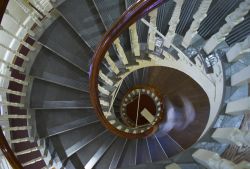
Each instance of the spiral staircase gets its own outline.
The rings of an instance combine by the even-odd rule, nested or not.
[[[250,0],[244,0],[123,0],[78,0],[34,1],[10,0],[9,4],[4,1],[3,6],[8,4],[3,17],[2,23],[18,18],[14,11],[23,10],[30,18],[32,24],[16,22],[25,32],[20,39],[9,26],[1,27],[2,33],[17,41],[16,50],[1,41],[1,48],[14,55],[13,60],[7,61],[1,58],[1,62],[7,73],[1,73],[1,78],[5,80],[5,86],[1,87],[1,112],[0,121],[6,121],[10,126],[2,125],[0,147],[8,162],[14,168],[36,169],[55,168],[78,169],[112,169],[116,168],[155,169],[201,169],[206,168],[219,169],[226,168],[245,169],[250,168],[250,118],[249,114],[250,106],[249,88],[250,74]],[[187,99],[192,105],[196,115],[185,114],[180,110],[191,111],[184,105]],[[180,119],[171,119],[171,107],[174,112],[173,117],[180,116]],[[169,122],[174,122],[172,128],[166,129]],[[190,119],[190,123],[184,123]]]

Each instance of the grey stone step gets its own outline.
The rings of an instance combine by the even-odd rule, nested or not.
[[[150,153],[149,146],[147,139],[141,138],[143,139],[138,139],[137,151],[136,160],[136,165],[147,163],[152,163],[152,158]]]
[[[112,168],[116,168],[115,163],[117,166],[117,162],[119,161],[120,157],[119,155],[123,152],[124,147],[127,141],[126,139],[120,138],[119,137],[107,151],[104,155],[98,162],[95,167],[97,169]],[[117,158],[118,160],[116,160]]]
[[[167,154],[166,153],[161,145],[157,139],[157,137],[153,135],[154,136],[152,136],[148,138],[147,139],[149,145],[150,155],[151,153],[152,162],[160,161],[165,160],[169,159],[168,158]]]
[[[88,72],[90,59],[91,58],[93,54],[91,50],[74,31],[69,25],[63,18],[59,17],[54,23],[49,26],[39,40],[40,43],[54,52],[60,56],[67,61],[86,72]]]
[[[100,40],[102,35],[105,33],[105,29],[97,10],[93,2],[94,1],[74,0],[69,0],[71,1],[66,1],[56,8],[60,11],[61,14],[78,34],[86,43],[93,50],[94,50]]]
[[[68,131],[52,137],[50,139],[54,146],[60,160],[66,165],[69,158],[79,151],[81,149],[91,143],[92,141],[96,139],[101,135],[102,135],[105,130],[103,126],[98,123],[94,123],[89,125],[74,129],[75,130]]]
[[[92,141],[86,146],[81,149],[77,152],[78,156],[79,156],[82,163],[85,167],[86,168],[91,168],[92,165],[93,167],[105,153],[110,147],[113,143],[117,137],[109,132],[107,131],[100,135],[99,136],[99,137]]]
[[[90,100],[88,99],[84,100],[79,100],[61,101],[49,101],[45,100],[41,102],[36,103],[36,102],[31,103],[31,108],[34,109],[38,110],[51,109],[92,109],[92,105],[90,104]]]
[[[132,139],[134,140],[128,140],[128,141],[125,147],[121,157],[118,163],[117,168],[133,166],[136,165],[137,149],[137,139]]]
[[[88,92],[88,74],[82,71],[52,52],[46,48],[42,48],[37,56],[35,61],[32,66],[30,74],[34,77],[37,78],[64,86],[68,87],[82,91]]]
[[[183,149],[180,144],[171,137],[170,135],[166,134],[166,135],[159,137],[159,136],[157,137],[160,145],[161,145],[165,152],[169,158],[172,157],[177,154],[181,152],[182,151],[184,151],[184,147]]]
[[[78,128],[94,123],[98,123],[99,121],[96,116],[93,110],[91,109],[80,110],[78,109],[72,110],[56,109],[54,110],[36,110],[36,122],[37,126],[38,134],[41,137],[49,137]]]
[[[49,109],[53,109],[60,108],[60,106],[67,108],[82,108],[86,107],[88,108],[92,107],[90,104],[89,97],[88,93],[84,92],[81,92],[77,90],[71,89],[67,87],[63,87],[63,86],[48,82],[41,80],[35,79],[33,83],[33,87],[32,87],[30,99],[31,99],[30,103],[30,107],[32,108],[39,109],[44,109],[42,108]]]

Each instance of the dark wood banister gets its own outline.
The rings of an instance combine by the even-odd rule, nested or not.
[[[97,82],[99,71],[100,65],[107,51],[110,47],[113,42],[122,32],[139,19],[166,1],[167,0],[140,0],[129,8],[111,28],[104,36],[96,51],[94,55],[93,61],[90,70],[90,94],[92,103],[97,113],[103,124],[107,127],[113,132],[123,137],[130,138],[134,138],[140,136],[146,136],[150,133],[146,133],[137,135],[125,133],[121,132],[111,125],[106,121],[104,115],[103,117],[102,111],[99,100],[98,93],[98,80]],[[6,158],[10,164],[14,169],[23,169],[22,165],[17,159],[10,147],[4,135],[1,126],[0,129],[0,148]],[[8,0],[0,1],[0,24],[8,3]],[[148,131],[151,132],[153,131]]]
[[[100,67],[100,65],[106,53],[111,46],[115,39],[119,37],[123,32],[124,30],[128,29],[131,25],[144,16],[154,9],[155,9],[165,2],[167,0],[139,0],[134,4],[130,7],[130,8],[126,10],[118,20],[118,21],[113,24],[110,29],[106,32],[98,46],[94,54],[91,66],[90,65],[89,84],[90,96],[92,104],[96,112],[98,117],[104,126],[110,130],[110,131],[119,136],[132,139],[132,138],[145,137],[147,136],[155,130],[153,129],[152,129],[144,133],[136,134],[126,133],[119,130],[109,123],[103,114],[99,99],[98,82],[98,78]]]
[[[10,0],[1,0],[0,3],[0,24],[1,22],[6,9],[7,5],[9,1]]]
[[[0,127],[0,148],[3,154],[13,169],[24,169],[21,164],[17,159],[15,155],[11,149],[3,133],[1,126]],[[4,14],[9,1],[10,0],[1,0],[0,3],[0,24],[2,20]]]
[[[1,126],[0,129],[0,148],[3,153],[3,154],[9,163],[12,167],[14,169],[24,169],[21,164],[17,159],[10,147],[4,135]]]

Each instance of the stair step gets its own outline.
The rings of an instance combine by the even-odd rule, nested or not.
[[[213,128],[239,128],[244,118],[244,115],[231,116],[229,115],[220,115],[217,119],[216,123],[214,124]]]
[[[124,144],[126,143],[126,139],[120,138],[116,139],[115,141],[107,151],[106,151],[104,155],[98,162],[95,166],[96,169],[111,168],[109,169],[113,168],[117,168],[114,165],[114,163],[119,161],[119,153],[120,155],[123,150]],[[118,160],[115,160],[112,164],[113,159],[116,158],[118,159]],[[113,165],[112,167],[111,164]]]
[[[60,134],[50,138],[59,157],[63,164],[66,164],[69,158],[83,148],[93,141],[106,132],[102,125],[98,123],[94,123],[87,126],[84,126],[80,128],[77,128],[73,130],[66,132]]]
[[[15,153],[16,156],[19,156],[31,153],[37,151],[38,151],[42,148],[40,145],[39,147],[35,147],[31,148],[21,151]]]
[[[37,79],[52,83],[65,87],[71,88],[72,89],[77,90],[81,92],[85,92],[88,93],[88,84],[87,80],[82,78],[81,80],[74,80],[66,78],[53,74],[45,72],[44,72],[42,76],[33,75],[34,78]]]
[[[122,145],[123,146],[119,146],[121,147],[117,149],[113,157],[109,167],[110,169],[113,168],[117,168],[119,162],[122,157],[123,152],[125,151],[125,147],[127,144],[128,140],[126,139]]]
[[[48,136],[50,137],[54,135],[57,135],[64,132],[72,130],[78,128],[89,125],[89,124],[98,123],[99,121],[95,115],[87,117],[86,117],[82,119],[77,120],[72,122],[51,128],[48,129]]]
[[[171,157],[178,154],[179,153],[184,150],[179,143],[174,140],[170,135],[166,134],[165,136],[159,137],[158,138],[159,142],[162,146],[162,147],[168,156],[169,157]]]
[[[78,90],[73,89],[45,81],[37,79],[34,79],[33,84],[32,91],[31,89],[30,107],[36,109],[54,109],[59,108],[60,110],[60,106],[67,108],[90,108],[92,107],[90,103],[89,96],[89,94],[85,92],[81,92]]]
[[[84,71],[88,72],[90,59],[93,54],[91,50],[89,48],[74,31],[63,18],[59,17],[54,23],[50,25],[50,27],[46,29],[39,41],[42,45],[46,47],[73,65]]]
[[[60,16],[45,31],[39,40],[42,47],[38,54],[31,70],[33,85],[31,89],[30,108],[34,110],[38,137],[46,139],[46,151],[51,151],[51,160],[60,160],[62,164],[61,168],[77,169],[130,168],[152,168],[156,169],[163,168],[172,163],[171,157],[178,154],[177,160],[186,160],[191,163],[177,163],[182,169],[194,169],[203,168],[194,163],[190,154],[194,149],[184,150],[183,145],[175,140],[183,138],[177,134],[183,134],[173,131],[170,135],[158,136],[157,134],[144,138],[130,140],[117,137],[103,126],[96,116],[89,97],[89,70],[93,54],[101,38],[114,22],[128,7],[137,1],[135,0],[116,1],[112,0],[59,0],[54,3]],[[166,59],[162,52],[168,53],[178,62],[184,59],[179,54],[188,46],[193,45],[197,47],[192,40],[207,40],[217,32],[225,23],[225,19],[232,11],[236,9],[241,1],[229,0],[216,1],[203,0],[168,0],[160,7],[143,17],[143,22],[139,20],[118,37],[101,63],[98,81],[98,92],[102,109],[106,115],[111,102],[111,94],[115,91],[117,83],[123,75],[134,68],[146,66],[151,60],[153,64],[160,64],[161,60]],[[176,80],[171,79],[169,74],[161,80],[156,74],[151,73],[148,68],[142,68],[131,73],[124,79],[113,107],[115,113],[119,113],[121,102],[125,94],[132,88],[138,85],[158,86],[168,75],[169,81],[167,86],[176,86],[173,88],[165,88],[169,95],[182,91],[179,87],[186,83],[176,75]],[[227,45],[232,45],[244,39],[249,33],[248,27],[250,19],[248,14],[240,24],[235,26],[226,38]],[[219,128],[227,126],[240,126],[244,116],[227,116],[218,120],[214,128]],[[227,145],[209,142],[201,142],[195,145],[199,148],[211,149],[221,154]],[[231,76],[232,85],[240,85],[244,82],[249,81],[249,76],[244,79],[239,79],[241,73]],[[236,65],[228,68],[227,71],[238,72],[242,68],[247,66],[243,56],[236,64],[244,64],[240,66]],[[191,127],[183,131],[191,141],[201,130],[192,131]],[[181,45],[183,37],[190,28],[191,42]],[[37,147],[17,152],[19,156],[37,151]],[[182,88],[188,90],[194,104],[198,104],[197,96],[192,95],[193,88]],[[28,161],[25,165],[29,167],[37,162],[41,162],[43,157]],[[110,123],[114,122],[119,127],[113,116],[106,117]],[[190,157],[183,159],[179,158],[182,151]],[[211,66],[205,66],[206,73],[212,73]],[[192,123],[192,127],[204,121],[199,119]],[[205,106],[200,104],[202,113],[209,109]],[[30,138],[12,141],[28,142]],[[236,104],[229,98],[228,106]],[[249,110],[245,103],[249,103],[244,101],[245,110]],[[189,28],[194,19],[194,26]],[[200,117],[208,118],[203,113]],[[249,70],[249,65],[243,75]],[[162,45],[156,46],[155,42]],[[144,24],[151,24],[151,27]],[[200,64],[205,64],[205,60]],[[203,43],[199,44],[201,48]],[[157,56],[155,60],[153,55]],[[199,8],[202,3],[203,7]]]
[[[92,169],[97,163],[104,155],[108,155],[106,154],[105,154],[112,145],[113,144],[116,139],[117,141],[117,137],[113,137],[112,139],[108,138],[106,140],[100,147],[99,145],[99,148],[87,163],[85,166],[86,169]]]
[[[45,158],[43,157],[39,157],[37,158],[36,158],[27,162],[22,164],[23,167],[27,167],[28,166],[36,163],[43,160]]]
[[[57,55],[46,48],[43,47],[40,51],[35,61],[32,66],[30,74],[36,78],[38,78],[44,80],[64,86],[70,87],[81,91],[88,91],[88,80],[83,77],[89,75],[81,70],[80,70]]]
[[[100,157],[99,155],[103,154],[105,152],[110,145],[110,143],[113,143],[115,136],[106,130],[106,131],[103,132],[81,149],[77,152],[78,156],[81,157],[80,159],[82,163],[85,167],[89,169],[93,167],[93,164],[91,164],[93,161],[94,165]],[[98,150],[100,154],[97,154]],[[104,149],[105,151],[103,151]],[[86,153],[87,152],[89,153]],[[94,157],[96,158],[93,158]]]
[[[204,149],[215,152],[219,154],[221,154],[225,151],[228,146],[228,144],[223,144],[215,142],[201,142],[197,144],[196,143],[195,148],[200,149]]]
[[[124,149],[121,157],[118,163],[117,168],[133,166],[136,165],[137,151],[137,143],[138,143],[137,139],[133,139],[135,140],[128,140]]]
[[[70,1],[66,1],[56,8],[60,11],[61,14],[80,36],[92,50],[94,50],[100,40],[102,35],[105,33],[105,29],[97,10],[96,9],[94,4],[93,1],[72,0]]]
[[[58,134],[84,126],[88,124],[88,121],[91,125],[91,122],[96,122],[97,118],[93,110],[94,109],[39,109],[41,110],[36,110],[36,112],[35,116],[37,122],[36,125],[37,130],[40,138],[47,137],[53,135],[57,133]]]
[[[63,101],[46,101],[46,100],[40,103],[33,103],[31,106],[32,109],[92,109],[92,105],[91,105],[89,100],[79,100]]]
[[[26,142],[30,142],[34,140],[34,138],[28,137],[23,137],[25,138],[21,138],[9,140],[7,141],[11,144],[14,144]]]
[[[152,158],[150,153],[149,146],[147,139],[140,139],[138,140],[137,151],[137,155],[136,162],[137,166],[139,164],[149,163],[152,163]]]
[[[153,162],[158,161],[164,160],[168,159],[168,157],[166,153],[161,145],[157,139],[158,138],[154,135],[148,138],[147,139],[148,143],[151,156]]]

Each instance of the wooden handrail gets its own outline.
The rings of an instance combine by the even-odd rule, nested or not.
[[[130,8],[126,10],[118,20],[118,21],[114,23],[110,29],[106,32],[98,46],[94,54],[91,66],[90,67],[90,77],[89,84],[90,96],[92,104],[96,112],[98,117],[104,126],[110,130],[112,132],[122,137],[129,138],[134,138],[147,136],[154,131],[153,130],[153,129],[146,132],[145,133],[135,134],[128,133],[122,132],[109,123],[103,114],[99,99],[98,90],[98,77],[101,63],[106,53],[111,46],[115,39],[119,37],[123,32],[124,31],[130,27],[131,25],[154,9],[155,9],[165,2],[167,0],[139,0],[134,4],[130,7]]]
[[[17,159],[10,147],[4,135],[1,126],[0,128],[0,148],[3,153],[5,157],[8,161],[10,165],[11,165],[13,169],[24,169],[21,164]]]
[[[24,169],[21,164],[17,159],[15,155],[11,149],[3,133],[1,126],[0,127],[0,148],[3,154],[13,169]],[[9,0],[1,0],[0,3],[0,24],[2,20],[2,19],[8,4]]]
[[[6,9],[7,5],[9,1],[10,0],[1,0],[0,3],[0,24],[1,22]]]

